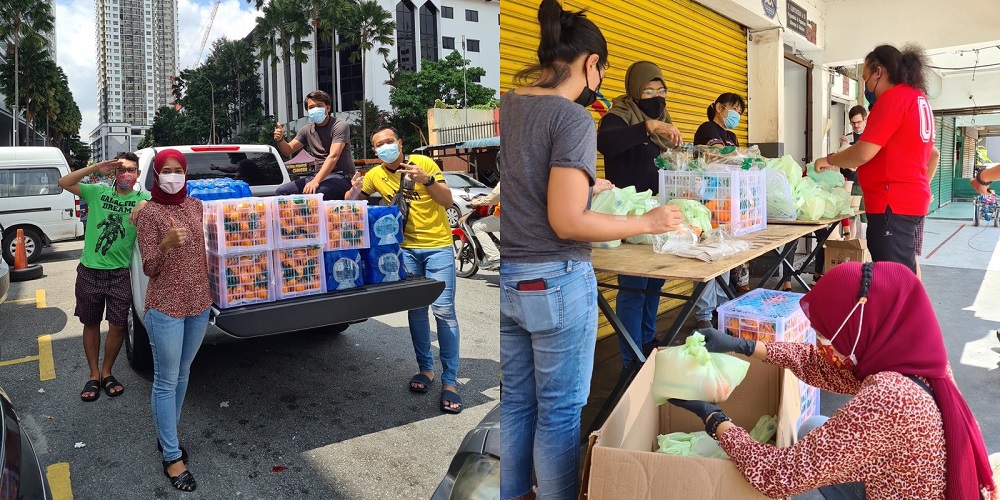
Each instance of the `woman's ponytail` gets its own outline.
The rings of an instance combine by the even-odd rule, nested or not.
[[[926,94],[927,90],[927,86],[926,77],[924,73],[924,68],[927,64],[927,60],[922,49],[914,44],[907,44],[901,52],[900,68],[902,74],[902,82],[921,91]]]
[[[519,85],[535,79],[534,86],[549,88],[556,87],[570,76],[569,64],[575,61],[582,55],[598,54],[599,64],[606,67],[608,63],[608,52],[607,43],[599,28],[587,18],[584,11],[570,11],[564,10],[558,0],[541,0],[537,15],[540,28],[540,41],[537,51],[538,63],[518,72],[515,78]]]
[[[708,106],[707,111],[707,115],[708,121],[714,121],[714,120],[716,113],[715,106],[716,102],[714,102]]]

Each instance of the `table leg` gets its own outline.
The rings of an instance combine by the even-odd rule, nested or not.
[[[695,304],[702,294],[707,286],[707,282],[695,282],[692,294],[682,307],[677,317],[664,338],[659,344],[661,346],[669,345],[680,331],[686,321],[693,311]]]
[[[761,288],[765,287],[767,282],[772,278],[783,265],[788,266],[787,257],[794,252],[797,240],[787,245],[780,251],[776,248],[772,250],[778,258],[773,262],[763,274],[761,279],[756,288]],[[794,269],[790,267],[786,268],[789,269],[794,273]]]
[[[609,321],[610,325],[613,329],[618,337],[625,342],[640,365],[646,361],[646,359],[642,352],[640,347],[635,343],[622,324],[619,318],[602,293],[598,293],[598,305],[599,309]]]
[[[715,278],[716,283],[718,284],[729,299],[731,300],[736,298],[736,293],[725,279],[720,275]]]
[[[804,272],[808,265],[814,261],[818,252],[832,234],[835,229],[833,224],[840,224],[840,221],[838,221],[826,227],[828,228],[824,231],[819,231],[820,234],[815,237],[816,241],[816,244],[811,253],[807,256],[800,269],[799,272]]]
[[[586,441],[589,435],[601,427],[614,407],[637,374],[642,365],[641,363],[635,363],[630,366],[623,368],[617,383],[605,402],[586,433],[581,436],[582,441]]]

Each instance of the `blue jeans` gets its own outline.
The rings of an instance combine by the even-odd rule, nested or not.
[[[713,313],[718,306],[728,301],[729,298],[715,279],[714,279],[707,284],[701,297],[697,300],[695,305],[698,310],[695,314],[696,320],[707,320],[711,321]],[[730,279],[730,272],[728,271],[721,275],[723,280],[728,283]]]
[[[537,478],[538,498],[549,500],[576,499],[579,484],[581,411],[588,398],[593,368],[597,328],[597,284],[590,262],[571,261],[546,263],[502,263],[500,285],[500,354],[503,377],[501,401],[501,498],[506,500],[528,493],[531,489],[532,468]],[[518,281],[545,279],[545,290],[523,291],[517,289]]]
[[[444,282],[446,286],[444,290],[430,306],[437,323],[437,332],[440,348],[439,355],[442,366],[441,384],[457,386],[457,374],[459,367],[459,327],[456,314],[455,301],[456,274],[454,256],[454,250],[450,247],[437,249],[403,249],[406,270],[413,275],[422,276]],[[434,361],[431,349],[431,333],[427,307],[407,311],[411,337],[420,371],[434,371]]]
[[[864,484],[860,482],[853,482],[851,483],[846,483],[819,487],[818,490],[826,500],[863,500],[867,499]],[[818,415],[809,418],[801,425],[798,431],[798,439],[802,439],[810,431],[824,424],[830,418],[822,415]]]
[[[646,343],[654,342],[657,331],[656,323],[660,299],[660,292],[666,280],[624,275],[618,275],[618,286],[644,290],[648,293],[638,293],[619,290],[616,299],[616,313],[629,335],[641,350]],[[628,366],[636,361],[625,341],[619,338],[619,345],[622,356],[623,365]],[[649,355],[648,351],[642,354]]]
[[[163,449],[163,458],[166,462],[181,457],[177,432],[182,406],[187,390],[191,365],[204,339],[209,319],[209,309],[198,315],[184,318],[174,318],[150,308],[145,315],[145,324],[152,349],[154,364],[154,375],[151,399],[152,412],[159,440]]]

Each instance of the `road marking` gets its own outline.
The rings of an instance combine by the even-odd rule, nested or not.
[[[71,487],[69,463],[63,462],[48,466],[46,475],[48,480],[52,495],[53,500],[72,500],[73,496]]]
[[[41,309],[47,307],[46,302],[46,294],[44,289],[36,290],[35,300],[36,304],[36,308]]]
[[[957,229],[947,238],[931,251],[927,256],[925,260],[929,260],[934,254],[963,229],[967,225],[963,224]]]
[[[39,355],[29,356],[17,359],[4,361],[0,361],[0,367],[34,361],[39,362],[39,376],[41,381],[51,380],[56,378],[51,343],[51,335],[42,335],[37,338]]]
[[[33,297],[29,298],[26,298],[10,300],[6,301],[9,303],[16,304],[22,303],[35,302],[37,301],[37,297]]]

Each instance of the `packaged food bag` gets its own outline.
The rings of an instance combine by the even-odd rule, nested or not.
[[[697,228],[697,234],[701,234],[706,233],[712,230],[712,214],[709,208],[697,200],[673,199],[666,203],[670,205],[678,206],[684,216],[686,222],[693,228]]]
[[[826,170],[823,172],[818,172],[815,168],[815,164],[810,162],[807,166],[807,176],[814,181],[819,184],[829,188],[837,188],[843,186],[845,182],[844,175],[839,172],[839,170]]]
[[[371,246],[397,245],[403,243],[403,230],[402,217],[398,207],[394,206],[368,206],[368,218],[370,241]]]
[[[590,208],[592,212],[614,215],[627,215],[632,208],[629,196],[626,192],[626,189],[614,188],[597,194],[592,200]],[[614,248],[620,246],[622,242],[621,240],[614,240],[605,242],[594,242],[593,246],[599,248]],[[631,187],[631,194],[635,193],[634,187]]]
[[[359,250],[324,251],[325,268],[327,291],[333,291],[344,290],[364,286],[364,281],[362,271],[362,262]]]
[[[405,269],[402,251],[398,245],[387,245],[383,246],[374,246],[368,249],[361,250],[363,280],[364,284],[379,284],[404,280],[407,274]]]
[[[656,355],[656,365],[652,389],[655,404],[662,404],[671,398],[703,401],[717,403],[725,401],[744,378],[749,368],[748,362],[727,354],[709,353],[705,347],[705,337],[696,331],[686,341],[684,345],[660,350]]]

